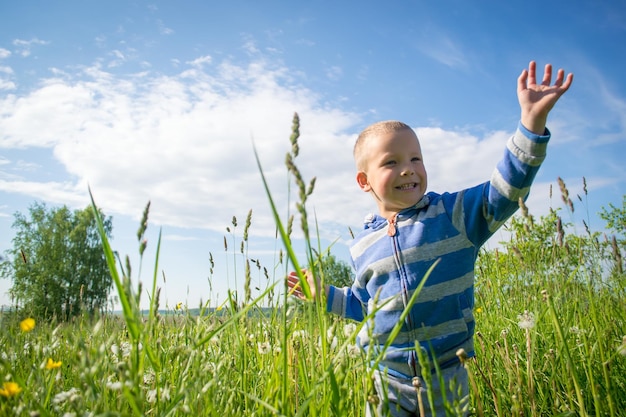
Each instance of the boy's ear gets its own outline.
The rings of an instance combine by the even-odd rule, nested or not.
[[[368,192],[371,191],[371,187],[368,181],[366,172],[360,171],[356,174],[356,179],[359,186],[364,192]]]

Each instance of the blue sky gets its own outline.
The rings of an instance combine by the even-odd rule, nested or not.
[[[80,208],[87,207],[89,185],[99,206],[114,219],[113,248],[129,256],[138,270],[136,232],[143,207],[151,200],[148,246],[141,281],[150,282],[158,230],[163,232],[160,266],[161,308],[183,302],[194,308],[201,299],[217,306],[228,292],[241,287],[243,266],[237,250],[247,212],[253,210],[248,251],[277,279],[284,274],[285,266],[275,267],[279,247],[252,149],[255,144],[274,197],[285,214],[289,206],[284,157],[288,150],[292,114],[298,112],[301,119],[300,155],[296,162],[306,179],[318,178],[308,209],[316,214],[323,246],[331,245],[338,258],[347,260],[348,227],[358,230],[364,215],[376,209],[373,201],[355,185],[351,148],[357,133],[369,124],[382,119],[399,119],[413,126],[421,140],[431,191],[451,191],[487,180],[519,118],[515,80],[532,59],[542,68],[548,62],[575,74],[574,84],[549,115],[548,126],[553,134],[549,152],[527,203],[537,217],[562,206],[555,179],[563,177],[572,194],[584,197],[574,217],[564,217],[575,225],[585,218],[595,230],[604,226],[595,214],[610,202],[619,206],[625,189],[626,71],[626,4],[609,1],[500,2],[426,1],[355,2],[201,1],[157,2],[33,1],[0,4],[0,254],[11,247],[13,213],[25,213],[34,201]],[[9,280],[0,280],[0,304],[8,304]],[[267,282],[261,274],[253,275],[253,285],[265,289]],[[234,237],[226,231],[234,215],[239,220]],[[209,283],[209,253],[215,260],[214,273]],[[582,177],[587,180],[588,198],[582,193]],[[224,235],[232,246],[224,250]]]

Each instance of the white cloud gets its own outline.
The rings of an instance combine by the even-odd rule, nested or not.
[[[98,66],[89,67],[79,74],[44,80],[40,87],[23,96],[6,96],[0,99],[0,148],[49,148],[56,159],[49,167],[60,164],[66,171],[61,181],[33,180],[37,175],[29,172],[29,178],[6,178],[0,182],[0,191],[21,194],[56,203],[84,207],[88,202],[87,190],[90,185],[97,203],[109,215],[121,214],[138,217],[148,200],[152,201],[151,220],[157,224],[188,228],[196,227],[221,231],[234,214],[242,219],[251,208],[254,212],[254,233],[274,236],[274,225],[253,153],[253,144],[257,151],[273,197],[282,211],[286,210],[288,185],[284,158],[290,147],[289,139],[293,113],[298,112],[301,120],[300,155],[295,161],[306,181],[317,177],[315,191],[308,205],[311,221],[318,220],[321,232],[329,237],[347,236],[347,227],[358,229],[365,214],[376,209],[373,200],[356,186],[352,156],[354,126],[361,120],[359,115],[324,105],[320,97],[292,79],[288,69],[257,60],[244,67],[225,62],[203,69],[194,65],[211,60],[206,56],[188,63],[195,67],[171,76],[144,73],[121,77],[104,71]],[[483,137],[436,128],[417,128],[422,145],[431,191],[451,191],[487,180],[503,151],[509,132],[494,132]],[[43,165],[38,172],[52,169]]]
[[[9,57],[11,55],[11,51],[8,50],[3,48],[0,48],[0,59],[4,59]]]
[[[4,80],[0,80],[0,90],[15,90],[16,88],[16,86],[14,82]]]
[[[288,149],[292,115],[297,110],[302,116],[301,148],[309,154],[301,157],[304,173],[330,172],[334,169],[351,168],[348,138],[341,133],[355,122],[357,116],[334,109],[320,109],[315,94],[290,82],[283,68],[267,68],[264,62],[255,62],[245,68],[224,63],[210,73],[191,69],[172,77],[141,75],[136,79],[116,77],[96,67],[87,68],[72,81],[58,78],[45,80],[39,88],[22,97],[4,97],[0,102],[0,129],[3,133],[0,142],[2,148],[42,147],[51,149],[54,156],[67,172],[69,182],[0,181],[0,190],[34,196],[47,201],[82,206],[87,203],[87,184],[91,186],[97,201],[107,212],[137,215],[148,199],[152,201],[154,222],[183,227],[201,227],[222,230],[225,219],[252,208],[261,213],[268,207],[252,151],[252,142],[256,146],[267,177],[278,200],[284,202],[287,190],[284,157]],[[265,221],[258,218],[256,223],[273,230],[268,216]]]
[[[30,56],[32,47],[38,45],[46,45],[50,42],[41,40],[37,38],[34,38],[30,40],[14,39],[13,44],[17,49],[17,53],[23,57],[27,57]]]
[[[195,59],[191,61],[188,61],[187,64],[192,65],[190,66],[201,68],[206,64],[210,64],[212,60],[211,56],[202,56],[200,57]],[[178,65],[178,60],[176,60],[176,65]]]

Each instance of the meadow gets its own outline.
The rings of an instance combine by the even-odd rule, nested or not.
[[[119,262],[104,236],[103,245],[123,312],[95,317],[82,317],[68,323],[41,323],[19,313],[4,313],[0,318],[0,416],[363,416],[366,405],[378,402],[366,363],[377,358],[366,358],[356,345],[355,337],[361,325],[326,314],[323,302],[302,302],[287,294],[284,274],[303,265],[318,269],[328,248],[317,247],[317,236],[309,228],[305,202],[313,190],[314,180],[306,184],[294,163],[297,153],[297,120],[294,121],[293,147],[286,164],[298,192],[297,213],[282,221],[267,189],[284,248],[277,254],[278,264],[265,266],[248,256],[251,212],[242,230],[234,217],[231,237],[237,244],[225,246],[240,261],[238,281],[244,283],[243,295],[232,291],[223,306],[205,305],[193,312],[180,304],[168,311],[159,310],[158,249],[148,290],[132,285],[130,265]],[[467,411],[456,404],[449,404],[450,417],[466,411],[475,416],[626,416],[626,282],[621,255],[624,247],[623,209],[613,207],[605,213],[615,236],[577,229],[569,222],[575,207],[562,180],[560,192],[566,208],[553,210],[546,216],[535,218],[524,207],[507,225],[511,237],[501,248],[482,251],[476,269],[476,296],[474,312],[477,321],[476,358],[463,358],[470,375],[470,397]],[[298,260],[289,240],[297,218],[307,243],[307,260]],[[268,283],[253,298],[250,286],[253,273]],[[151,307],[146,314],[139,309],[141,295],[147,292]],[[148,219],[146,209],[138,235],[140,244]],[[584,207],[586,192],[576,203]],[[424,394],[423,402],[433,400]]]

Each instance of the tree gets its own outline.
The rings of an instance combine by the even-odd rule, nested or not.
[[[13,284],[9,292],[16,305],[33,315],[45,319],[55,317],[60,320],[67,320],[84,312],[92,314],[105,308],[112,281],[105,259],[93,209],[90,207],[72,212],[66,207],[48,209],[44,203],[34,203],[29,209],[28,217],[16,212],[12,228],[16,230],[12,248],[6,252],[7,258],[0,267],[0,277],[12,279]],[[103,216],[106,235],[110,236],[112,229],[112,220]]]
[[[612,257],[614,261],[614,265],[613,268],[616,273],[623,275],[625,268],[622,252],[626,246],[626,195],[623,195],[621,208],[609,203],[609,208],[603,208],[599,215],[602,219],[606,221],[608,230],[615,233],[611,238],[610,242],[612,251]]]
[[[339,260],[332,254],[329,253],[323,257],[321,262],[324,275],[325,283],[338,287],[352,286],[354,275],[350,266],[346,262]]]

